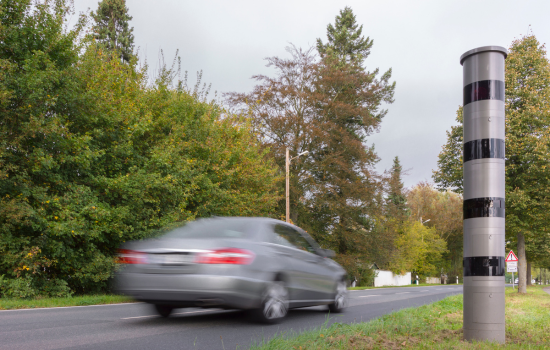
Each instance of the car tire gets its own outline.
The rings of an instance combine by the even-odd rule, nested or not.
[[[173,306],[169,305],[155,304],[155,309],[158,314],[164,318],[165,318],[169,317],[172,312],[174,308]]]
[[[269,283],[268,283],[263,292],[261,298],[261,304],[260,308],[253,310],[253,316],[259,321],[263,323],[271,324],[279,322],[287,315],[289,307],[288,290],[284,282],[282,281],[274,281]]]
[[[334,299],[332,303],[328,305],[329,311],[332,313],[342,313],[347,306],[348,300],[348,294],[346,282],[342,280],[337,283],[336,288]]]

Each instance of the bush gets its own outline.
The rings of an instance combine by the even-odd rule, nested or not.
[[[66,281],[58,279],[53,279],[55,280],[50,280],[43,284],[39,294],[49,297],[69,297],[73,294]]]
[[[377,274],[376,270],[375,270],[371,268],[362,267],[358,269],[359,274],[357,286],[365,287],[368,286],[373,286],[374,284],[374,278],[375,278]]]
[[[0,278],[0,296],[7,298],[30,298],[34,297],[38,294],[36,290],[33,286],[33,282],[30,276],[24,278],[20,278],[10,279],[6,278],[2,275]]]
[[[65,280],[55,279],[45,281],[41,281],[31,275],[17,278],[6,278],[3,274],[0,278],[0,296],[6,298],[17,298],[26,299],[38,297],[69,297],[73,294]]]

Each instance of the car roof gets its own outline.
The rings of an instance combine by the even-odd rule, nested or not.
[[[281,220],[276,219],[267,217],[250,217],[228,216],[211,216],[213,217],[201,218],[197,219],[197,221],[202,220],[211,220],[218,219],[223,220],[221,219],[234,220],[255,221],[279,224],[283,224],[291,226],[301,231],[305,231],[304,230],[297,226],[293,224],[285,222]]]

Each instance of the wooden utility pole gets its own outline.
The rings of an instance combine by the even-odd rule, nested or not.
[[[286,191],[285,189],[286,197],[286,222],[288,223],[290,222],[289,203],[289,167],[290,163],[289,154],[289,148],[286,148]]]

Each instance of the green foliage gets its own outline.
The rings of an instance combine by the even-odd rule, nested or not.
[[[0,273],[11,287],[27,297],[35,295],[66,295],[71,292],[88,293],[106,290],[113,272],[115,251],[123,241],[146,238],[164,226],[212,215],[269,215],[279,197],[275,169],[252,134],[248,124],[222,111],[216,104],[199,100],[181,84],[172,85],[174,72],[167,67],[153,85],[147,86],[146,67],[139,71],[134,61],[127,64],[115,58],[118,53],[105,50],[95,42],[77,42],[80,26],[66,33],[62,28],[67,9],[62,1],[50,5],[32,4],[22,0],[10,8],[10,15],[1,16],[4,39],[0,43],[13,42],[27,46],[15,55],[10,45],[1,46],[0,57],[11,73],[1,75],[0,91],[4,91],[0,127]],[[18,30],[35,33],[25,43],[17,38]]]
[[[357,276],[358,282],[357,286],[360,287],[369,286],[373,286],[374,284],[374,280],[377,274],[376,270],[367,266],[362,265],[364,266],[359,267],[358,271],[359,275]]]
[[[446,242],[448,250],[441,256],[441,260],[437,264],[439,268],[443,267],[443,272],[455,276],[461,276],[463,272],[463,200],[462,196],[451,191],[442,192],[435,189],[431,184],[424,182],[420,182],[407,193],[407,203],[411,214],[410,219],[416,222],[424,222],[427,227],[434,228],[438,236]]]
[[[101,0],[98,4],[98,9],[90,14],[95,21],[95,24],[93,28],[94,32],[93,37],[106,49],[112,51],[117,51],[123,61],[129,63],[134,56],[133,50],[134,44],[133,27],[129,27],[129,21],[133,18],[128,14],[128,10],[125,0]]]
[[[317,49],[320,54],[332,56],[344,62],[349,63],[356,61],[360,64],[367,58],[374,42],[368,37],[366,38],[362,36],[363,25],[359,26],[356,21],[356,17],[350,7],[345,7],[335,19],[335,24],[329,24],[327,27],[327,42],[325,45],[319,37],[317,40]]]
[[[70,9],[61,1],[50,4],[20,0],[0,2],[1,19],[0,42],[0,59],[6,70],[0,78],[0,91],[4,92],[0,108],[0,272],[8,277],[17,277],[27,282],[32,278],[32,283],[17,282],[14,286],[21,294],[31,296],[36,288],[47,285],[49,280],[56,280],[58,276],[47,272],[56,263],[55,258],[39,248],[49,244],[49,236],[44,234],[51,226],[48,221],[55,221],[59,218],[47,210],[44,206],[57,205],[58,196],[54,202],[48,192],[62,186],[59,163],[56,159],[65,160],[69,149],[83,141],[73,137],[64,127],[74,110],[75,94],[79,89],[72,78],[80,47],[74,43],[82,30],[85,21],[81,18],[75,28],[69,31],[63,31],[64,17]]]
[[[358,26],[351,7],[345,7],[335,19],[335,23],[327,25],[327,43],[323,44],[321,39],[317,39],[317,50],[321,56],[320,69],[317,75],[323,78],[318,81],[316,90],[330,100],[322,101],[325,105],[325,114],[354,137],[365,143],[365,137],[378,130],[379,124],[388,111],[380,108],[381,102],[392,103],[395,89],[395,82],[389,83],[392,72],[391,68],[378,78],[379,68],[369,73],[362,65],[370,53],[374,41],[362,36],[362,25]]]
[[[386,206],[389,207],[388,210],[389,215],[393,217],[398,217],[404,219],[407,209],[406,203],[406,199],[402,177],[403,170],[398,157],[396,156],[394,159],[392,167],[389,174],[388,183],[388,193],[386,201]]]
[[[438,165],[437,169],[432,171],[433,173],[432,177],[437,186],[438,189],[442,191],[450,190],[456,193],[463,193],[463,112],[463,108],[461,105],[457,111],[456,121],[460,124],[451,127],[451,131],[447,131],[447,141],[442,150],[438,156]]]
[[[415,271],[418,275],[427,276],[438,275],[440,272],[442,256],[447,250],[446,241],[439,237],[435,229],[421,224],[420,222],[406,222],[402,230],[403,233],[398,236],[395,242],[396,253],[390,265],[390,270],[395,273],[402,274],[408,271]]]
[[[401,164],[398,157],[396,155],[391,169],[385,173],[385,189],[386,197],[384,201],[384,225],[388,238],[393,237],[397,234],[402,223],[407,220],[410,213],[407,203],[406,192],[402,179],[403,172]]]
[[[27,278],[5,279],[4,276],[0,276],[0,296],[8,298],[12,297],[19,298],[30,298],[36,296],[37,292],[32,286],[33,282],[29,275]]]
[[[5,298],[12,298],[27,299],[35,297],[39,295],[43,296],[56,298],[61,297],[70,297],[72,293],[66,281],[58,279],[54,279],[45,281],[36,279],[29,275],[24,276],[26,277],[15,278],[15,279],[4,278],[4,276],[0,276],[0,297]]]
[[[506,62],[506,158],[506,213],[508,238],[514,240],[519,233],[525,238],[526,257],[530,261],[547,261],[550,250],[550,183],[550,128],[550,63],[547,58],[546,50],[532,34],[512,42]]]

